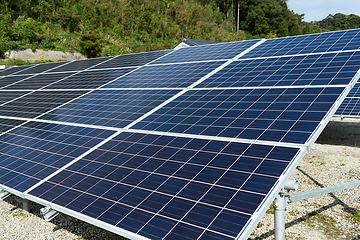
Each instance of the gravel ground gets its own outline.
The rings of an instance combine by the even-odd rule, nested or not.
[[[338,118],[334,118],[325,129],[317,141],[301,162],[291,178],[299,181],[299,187],[298,192],[306,191],[323,187],[360,180],[360,132],[360,119],[353,119],[347,118],[342,121]],[[286,209],[286,239],[349,239],[353,240],[360,239],[360,204],[354,200],[360,196],[360,186],[342,191],[289,204]],[[35,203],[30,203],[31,213],[24,213],[21,208],[22,204],[19,198],[15,196],[11,196],[0,202],[0,239],[8,240],[23,239],[29,240],[64,239],[125,239],[121,237],[71,217],[61,214],[49,222],[44,221],[39,214],[41,206]],[[273,210],[271,206],[252,234],[250,239],[274,239]]]

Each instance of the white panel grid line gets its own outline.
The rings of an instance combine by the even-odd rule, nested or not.
[[[127,90],[131,91],[132,90],[184,90],[188,89],[187,87],[183,88],[169,88],[163,87],[165,88],[106,88],[96,89],[90,88],[68,89],[33,89],[23,90],[13,89],[15,90],[10,89],[6,89],[0,90],[0,92],[29,92],[27,91],[36,92],[57,92],[62,91],[62,92],[85,91],[100,91]],[[263,86],[245,87],[247,86],[241,87],[198,87],[200,88],[195,87],[189,90],[231,90],[254,89],[286,89],[309,88],[331,88],[346,87],[349,85],[338,84],[340,85],[304,85],[282,86]],[[346,97],[349,98],[360,98],[360,97]]]
[[[243,56],[260,45],[266,41],[266,39],[261,39],[261,40],[250,47],[238,55],[233,58],[234,61],[239,59],[239,58]]]
[[[282,142],[277,142],[258,140],[253,140],[238,138],[234,138],[214,136],[200,135],[181,133],[166,132],[135,129],[129,129],[130,125],[123,128],[109,127],[97,125],[85,124],[67,122],[48,120],[34,118],[34,119],[27,118],[15,117],[0,116],[0,119],[6,119],[21,120],[30,122],[36,122],[56,124],[72,126],[80,127],[93,128],[105,130],[120,131],[132,133],[152,134],[165,136],[193,138],[207,140],[214,140],[228,142],[244,143],[253,144],[257,144],[273,146],[292,147],[296,147],[298,148],[303,146],[303,144],[290,143]]]

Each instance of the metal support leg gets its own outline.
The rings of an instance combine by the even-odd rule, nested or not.
[[[22,199],[23,207],[23,211],[26,212],[30,212],[30,204],[29,200],[25,199]]]
[[[275,240],[285,240],[285,209],[287,205],[287,199],[284,194],[279,193],[279,194],[275,199],[273,203],[274,209],[274,215],[275,233]]]

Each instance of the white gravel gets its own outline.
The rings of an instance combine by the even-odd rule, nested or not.
[[[291,178],[299,181],[299,192],[315,189],[324,186],[330,186],[353,181],[360,180],[360,132],[360,119],[346,119],[342,121],[334,117],[317,141],[301,162],[298,168],[293,174]],[[353,188],[330,194],[289,204],[286,209],[286,239],[346,239],[353,240],[360,239],[360,214],[357,219],[354,215],[360,210],[360,204],[354,200],[360,196],[360,187]],[[35,203],[31,203],[31,213],[23,213],[21,208],[22,204],[17,196],[12,196],[0,202],[0,240],[11,240],[24,239],[28,240],[63,239],[125,239],[114,234],[68,216],[61,214],[49,222],[44,221],[39,214],[41,206]],[[264,216],[252,234],[250,239],[274,239],[273,224],[273,210],[271,207]]]

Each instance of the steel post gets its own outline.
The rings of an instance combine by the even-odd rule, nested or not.
[[[23,207],[23,211],[28,212],[30,212],[30,201],[26,199],[22,199]]]
[[[275,199],[273,203],[274,210],[274,214],[275,234],[275,240],[285,240],[285,209],[288,203],[287,204],[287,199],[285,195],[281,193],[279,193],[279,194]]]

